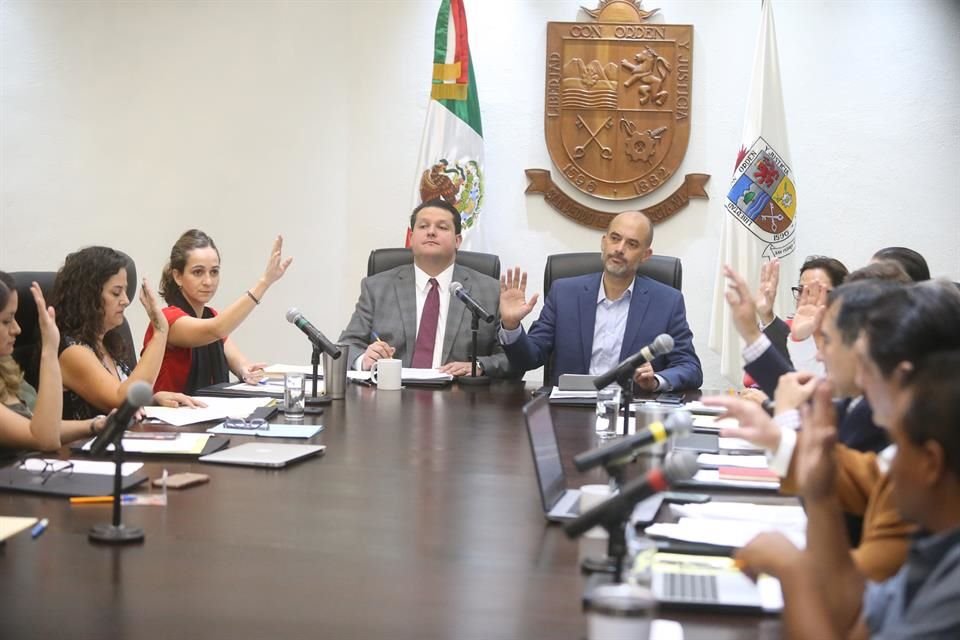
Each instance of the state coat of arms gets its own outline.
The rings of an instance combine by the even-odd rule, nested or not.
[[[545,118],[546,141],[551,158],[569,182],[585,193],[604,199],[621,200],[645,196],[661,186],[676,172],[685,153],[690,134],[693,29],[691,25],[644,24],[644,20],[657,11],[643,12],[638,3],[627,0],[603,0],[595,11],[587,11],[597,22],[573,23],[548,22],[546,67]]]

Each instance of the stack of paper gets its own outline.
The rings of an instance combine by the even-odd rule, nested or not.
[[[151,438],[138,437],[139,434],[131,434],[131,437],[124,436],[122,443],[124,451],[130,453],[187,455],[201,455],[211,435],[204,433],[183,433],[169,434],[175,437]],[[94,440],[92,439],[82,446],[84,451],[89,451]],[[110,444],[106,450],[113,451],[114,445]]]
[[[264,368],[263,371],[271,378],[276,378],[283,379],[285,373],[299,373],[312,378],[313,374],[313,365],[298,365],[277,363]],[[318,366],[318,377],[323,378],[323,367],[321,362]]]
[[[752,469],[767,469],[768,463],[765,455],[738,455],[722,454],[702,453],[697,456],[697,464],[702,468],[737,467]]]
[[[210,434],[235,435],[280,438],[288,438],[307,439],[312,437],[323,429],[323,425],[307,424],[299,424],[271,423],[264,429],[244,429],[228,428],[222,424],[211,428],[206,431]]]
[[[37,473],[49,471],[58,472],[65,471],[72,466],[72,473],[96,475],[115,475],[115,463],[111,461],[69,460],[29,458],[18,468]],[[121,475],[126,477],[131,475],[143,467],[143,463],[137,462],[124,462],[121,467]]]
[[[738,548],[744,546],[760,533],[768,531],[779,531],[800,548],[804,548],[806,541],[804,525],[770,523],[757,520],[735,520],[724,518],[684,517],[676,523],[656,523],[645,528],[646,535],[688,542]]]
[[[219,420],[229,417],[245,418],[258,408],[272,402],[272,398],[256,397],[228,398],[215,397],[195,397],[208,406],[204,408],[178,407],[174,408],[150,406],[143,409],[148,418],[156,419],[175,426],[182,426],[204,422]]]

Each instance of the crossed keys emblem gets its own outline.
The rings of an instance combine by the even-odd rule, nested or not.
[[[784,220],[783,214],[779,213],[775,213],[773,204],[769,203],[769,209],[770,213],[766,215],[762,214],[759,217],[763,220],[769,220],[771,231],[775,233],[778,229],[777,223]]]
[[[613,121],[612,117],[608,117],[594,132],[578,113],[576,125],[577,129],[586,129],[590,137],[583,145],[575,146],[573,156],[578,159],[583,157],[591,143],[596,143],[600,150],[600,154],[603,159],[608,160],[612,159],[613,153],[611,147],[605,146],[598,140],[598,136],[603,129],[610,129],[613,125]]]

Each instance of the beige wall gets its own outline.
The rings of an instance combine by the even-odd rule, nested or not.
[[[333,338],[350,316],[370,248],[401,244],[428,92],[436,2],[372,1],[1,1],[0,6],[0,269],[56,269],[67,252],[91,243],[111,244],[133,255],[141,271],[155,283],[173,240],[193,225],[213,234],[223,252],[223,281],[216,303],[226,305],[259,277],[273,234],[282,233],[295,264],[235,336],[252,358],[306,361],[308,346],[281,317],[293,305]],[[798,177],[801,253],[831,254],[856,268],[879,246],[904,243],[926,254],[933,272],[960,281],[957,158],[960,152],[960,11],[954,1],[779,2],[775,8],[792,157]],[[573,21],[581,1],[466,0],[486,141],[488,191],[482,234],[490,250],[530,270],[534,287],[539,289],[544,257],[550,253],[597,248],[600,234],[573,224],[524,192],[524,168],[552,168],[543,139],[543,92],[546,21]],[[660,21],[696,26],[692,139],[680,172],[712,173],[709,202],[699,201],[657,229],[656,251],[683,258],[688,309],[709,387],[721,385],[715,358],[706,345],[723,198],[736,155],[760,2],[662,0]],[[676,179],[638,205],[656,203],[680,182]],[[136,308],[130,314],[136,333],[144,327],[144,315]]]

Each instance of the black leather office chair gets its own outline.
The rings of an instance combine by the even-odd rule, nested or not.
[[[563,278],[601,272],[603,267],[600,252],[595,252],[554,254],[547,257],[544,273],[543,284],[544,295],[548,293],[554,280]],[[682,265],[680,259],[672,256],[652,255],[648,260],[641,264],[637,270],[638,275],[646,276],[679,290],[682,290]],[[544,366],[544,383],[552,379],[553,357],[552,355]]]
[[[38,311],[29,287],[35,280],[39,285],[49,305],[57,272],[47,271],[10,272],[15,281],[18,294],[18,309],[14,317],[22,330],[15,343],[13,356],[23,371],[25,380],[33,386],[37,388],[39,377],[40,343],[41,338],[38,321]],[[127,294],[132,303],[135,299],[137,288],[137,275],[135,263],[126,255],[128,279]],[[131,367],[135,364],[138,350],[135,345],[130,327],[125,317],[123,324],[119,329],[123,341],[128,347],[132,358]]]
[[[413,256],[411,250],[406,248],[385,248],[371,251],[368,261],[367,275],[371,276],[398,266],[413,263]],[[456,257],[456,263],[497,279],[500,277],[500,260],[498,256],[491,254],[467,251],[458,251]]]

